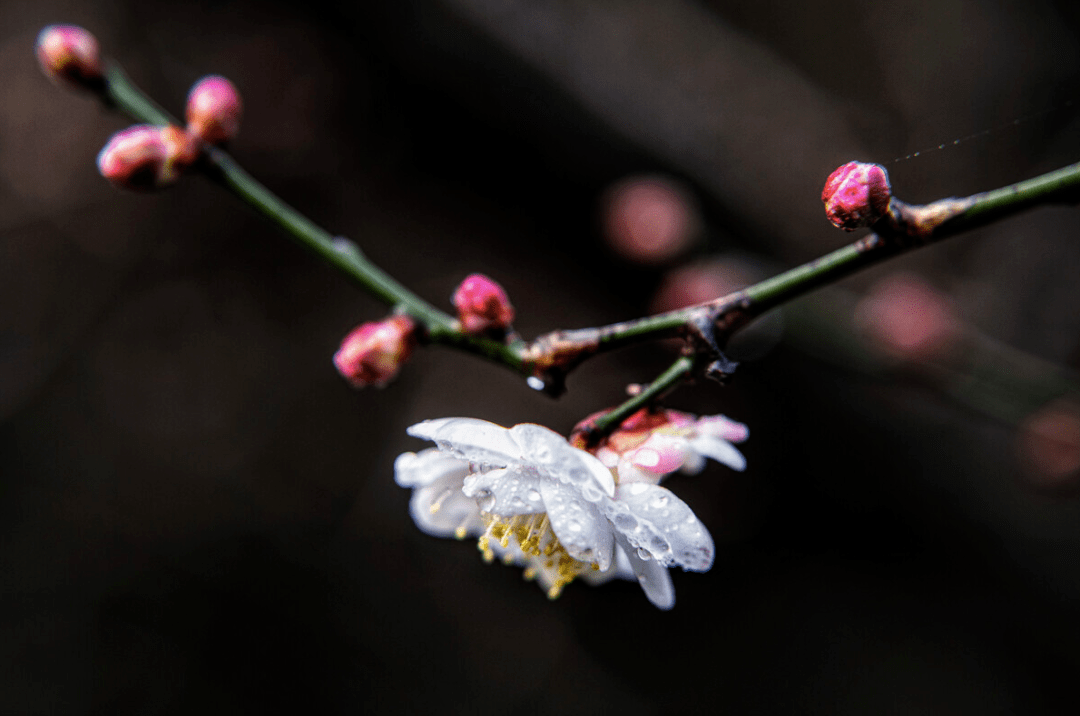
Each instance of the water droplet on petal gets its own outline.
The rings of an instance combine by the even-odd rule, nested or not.
[[[568,529],[573,532],[579,532],[582,530],[582,526],[579,521],[574,520],[570,520],[567,524]]]
[[[659,535],[654,535],[651,540],[651,545],[653,549],[659,552],[667,552],[670,548],[669,542]]]
[[[651,555],[648,550],[642,548],[638,548],[637,553],[638,557],[642,560],[647,560],[651,559]]]
[[[527,493],[528,501],[535,503],[539,503],[541,500],[541,495],[539,491],[534,488],[530,488]]]
[[[669,500],[668,495],[661,493],[655,497],[652,501],[652,506],[656,508],[660,508],[665,506]],[[667,516],[666,512],[664,516]]]
[[[585,480],[589,477],[589,472],[579,468],[574,468],[567,471],[567,476],[571,482],[579,483]]]
[[[614,516],[614,524],[621,529],[626,531],[635,530],[638,526],[638,522],[632,515],[625,513],[621,513]]]

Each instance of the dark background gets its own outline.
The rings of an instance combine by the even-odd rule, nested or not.
[[[375,261],[441,307],[466,273],[484,271],[507,286],[525,335],[643,315],[669,264],[642,268],[619,256],[600,239],[601,195],[625,175],[658,171],[687,183],[706,226],[696,254],[737,250],[790,266],[848,241],[822,219],[818,197],[825,175],[850,158],[884,162],[977,133],[964,143],[889,166],[896,194],[913,203],[994,188],[1080,159],[1078,14],[1071,3],[902,0],[886,3],[464,0],[357,3],[6,2],[0,4],[0,565],[0,711],[7,713],[477,713],[613,713],[1074,714],[1080,631],[1080,509],[1070,475],[1048,485],[1017,452],[1018,427],[971,409],[905,372],[868,377],[787,344],[741,367],[731,386],[697,385],[673,395],[672,406],[742,419],[752,427],[745,475],[716,468],[668,483],[709,526],[719,550],[711,573],[674,575],[678,603],[671,613],[655,611],[635,584],[572,585],[553,603],[514,569],[484,565],[471,544],[424,537],[407,516],[408,493],[392,484],[393,457],[421,445],[403,430],[420,419],[464,414],[507,424],[535,421],[565,432],[584,415],[619,401],[625,383],[651,379],[669,356],[648,346],[594,360],[569,379],[570,394],[554,403],[507,371],[443,349],[422,350],[388,389],[352,392],[334,372],[329,358],[349,328],[386,312],[199,176],[155,196],[119,193],[95,173],[95,153],[126,121],[41,77],[31,52],[37,30],[53,21],[85,24],[143,87],[176,114],[197,77],[221,72],[241,87],[247,114],[232,152],[255,176],[328,229],[354,238]],[[983,229],[844,282],[854,292],[901,266],[950,293],[971,329],[1059,365],[1078,366],[1080,233],[1074,208],[1046,208]]]

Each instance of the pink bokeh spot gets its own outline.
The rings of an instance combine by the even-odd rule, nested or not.
[[[689,248],[699,232],[700,221],[696,207],[689,195],[674,182],[662,177],[634,177],[617,184],[609,190],[603,214],[603,226],[605,237],[612,248],[627,258],[642,263],[661,263],[671,259]]]

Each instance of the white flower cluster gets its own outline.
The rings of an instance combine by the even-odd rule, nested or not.
[[[520,424],[509,429],[475,418],[446,418],[422,422],[407,429],[410,435],[434,441],[438,447],[400,455],[394,465],[397,484],[414,489],[409,509],[419,528],[434,536],[479,536],[479,547],[488,561],[500,556],[506,563],[524,565],[526,578],[536,578],[553,599],[576,576],[596,584],[615,577],[638,579],[650,601],[663,610],[674,606],[674,593],[667,567],[678,565],[687,570],[706,571],[712,566],[714,549],[710,534],[685,503],[658,483],[664,473],[677,469],[700,471],[705,455],[742,469],[742,455],[721,434],[745,440],[745,427],[722,418],[726,432],[710,428],[719,424],[716,418],[680,420],[685,414],[664,411],[677,418],[650,429],[627,450],[600,448],[599,457],[574,447],[556,432],[535,424]]]

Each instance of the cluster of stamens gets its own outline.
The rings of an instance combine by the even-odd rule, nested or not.
[[[546,512],[504,517],[482,511],[481,516],[486,531],[478,538],[478,548],[487,562],[494,561],[495,554],[492,545],[492,539],[505,549],[509,549],[512,540],[526,557],[537,558],[524,570],[524,577],[530,580],[543,575],[543,581],[550,582],[547,592],[549,599],[555,599],[560,595],[563,588],[581,574],[590,570],[598,570],[600,565],[577,560],[569,554],[553,532]],[[505,552],[502,559],[508,565],[516,561],[513,552]]]

